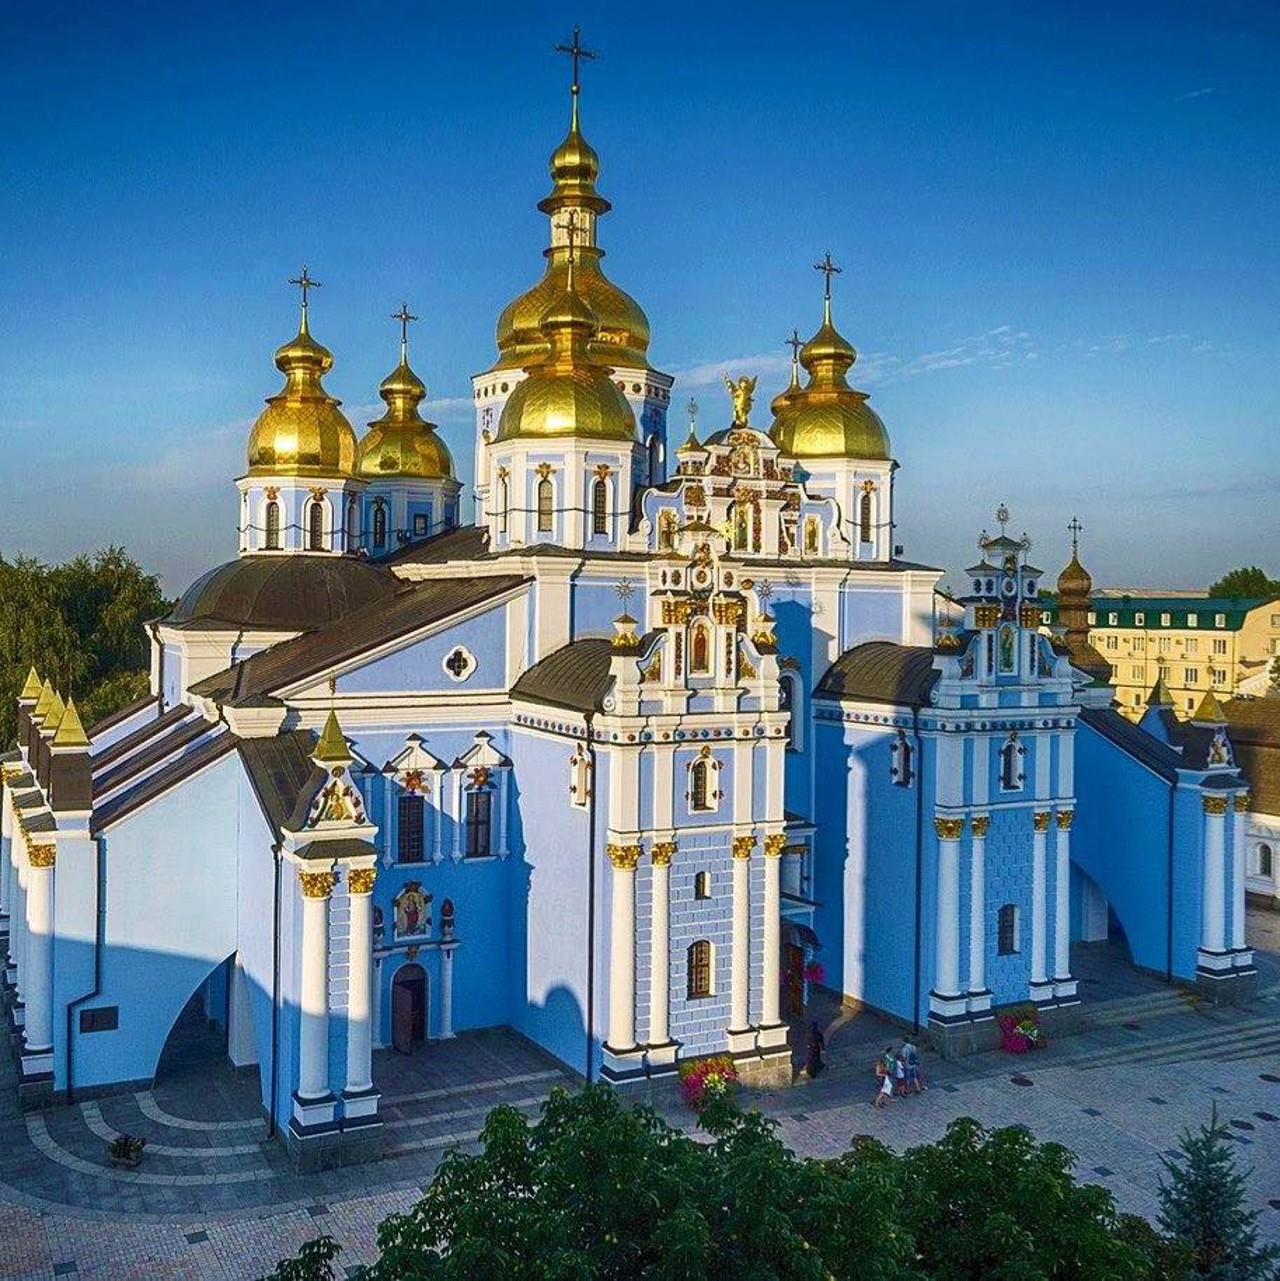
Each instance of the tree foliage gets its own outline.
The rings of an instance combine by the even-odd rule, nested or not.
[[[1280,596],[1280,580],[1273,579],[1257,565],[1232,569],[1209,587],[1208,595],[1212,597],[1235,599],[1260,598],[1269,599]]]
[[[706,1140],[686,1135],[646,1108],[626,1106],[608,1086],[595,1085],[575,1094],[555,1091],[536,1123],[509,1107],[490,1113],[478,1153],[449,1152],[425,1196],[407,1212],[389,1217],[378,1230],[378,1261],[357,1273],[367,1281],[476,1281],[493,1276],[543,1281],[650,1278],[656,1281],[912,1281],[1177,1281],[1185,1275],[1182,1252],[1143,1221],[1118,1214],[1108,1190],[1074,1182],[1074,1156],[1059,1144],[1040,1144],[1022,1127],[988,1130],[967,1117],[952,1123],[942,1141],[897,1155],[875,1139],[856,1137],[845,1155],[828,1160],[799,1157],[780,1141],[775,1122],[756,1112],[741,1114]],[[326,1277],[327,1273],[276,1272],[277,1281]]]
[[[143,623],[163,613],[168,606],[157,578],[148,574],[121,548],[115,546],[53,566],[22,555],[10,561],[0,557],[0,744],[12,743],[16,728],[16,697],[32,664],[64,694],[75,698],[86,726],[144,694],[147,687],[148,645]]]

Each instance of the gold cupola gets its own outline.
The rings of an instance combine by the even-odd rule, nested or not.
[[[356,452],[356,433],[339,408],[340,402],[325,391],[321,379],[334,366],[332,353],[312,337],[309,330],[307,291],[319,284],[308,277],[305,267],[301,277],[291,282],[300,286],[303,298],[298,334],[276,351],[275,365],[287,378],[283,391],[268,399],[251,432],[247,447],[250,476],[352,477]]]
[[[637,302],[605,277],[599,265],[604,253],[596,244],[596,220],[612,208],[596,189],[600,158],[580,130],[578,58],[593,56],[581,48],[575,28],[574,45],[559,47],[574,57],[570,129],[550,158],[551,193],[539,202],[538,209],[550,217],[551,244],[544,252],[548,264],[542,280],[502,309],[495,334],[500,357],[492,369],[523,368],[547,356],[547,344],[541,329],[542,316],[550,304],[564,293],[569,260],[568,240],[564,234],[565,218],[572,212],[577,225],[576,262],[576,291],[594,313],[599,327],[586,346],[592,359],[608,368],[646,368],[650,334],[649,320]]]
[[[391,318],[401,321],[400,363],[381,383],[379,393],[387,408],[383,416],[369,424],[369,430],[358,444],[355,471],[360,478],[371,480],[381,478],[454,479],[453,461],[450,452],[438,433],[438,426],[422,418],[418,408],[426,396],[426,387],[409,365],[407,358],[407,324],[413,319],[404,303],[401,312]]]
[[[549,355],[543,361],[527,366],[528,377],[515,386],[502,412],[496,439],[498,443],[515,439],[566,437],[625,442],[635,441],[635,417],[627,401],[610,376],[610,371],[593,360],[588,348],[599,327],[595,312],[577,290],[572,234],[564,288],[544,311],[539,328]]]
[[[827,257],[818,268],[826,273],[823,322],[817,332],[800,349],[798,359],[808,375],[808,383],[800,389],[794,362],[792,386],[772,403],[775,418],[769,433],[783,453],[798,459],[842,458],[886,461],[890,459],[888,433],[880,417],[869,407],[867,394],[851,387],[846,376],[858,357],[854,348],[834,327],[831,312],[830,276],[838,270]]]

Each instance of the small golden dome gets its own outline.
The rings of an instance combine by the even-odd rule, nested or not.
[[[1079,561],[1074,548],[1071,560],[1058,577],[1057,586],[1059,597],[1075,597],[1088,598],[1092,590],[1093,581],[1088,572]]]
[[[426,386],[408,365],[406,343],[402,341],[400,363],[381,384],[379,394],[387,406],[387,412],[372,423],[357,447],[356,474],[365,479],[404,477],[427,479],[452,479],[454,474],[451,454],[439,435],[437,426],[421,417],[419,407],[426,394]]]
[[[516,386],[503,409],[496,438],[499,442],[528,437],[569,437],[632,442],[635,438],[635,417],[625,397],[613,382],[608,369],[592,361],[588,345],[598,330],[598,321],[587,300],[577,292],[573,261],[569,261],[564,290],[547,305],[541,318],[540,332],[549,353],[545,360],[527,367],[529,376]]]
[[[882,420],[867,404],[868,395],[849,386],[846,375],[856,360],[856,351],[832,325],[829,296],[825,303],[823,324],[800,351],[799,361],[810,377],[804,389],[797,389],[794,366],[792,387],[774,400],[772,407],[776,417],[769,433],[782,452],[796,459],[814,458],[889,459],[889,436]]]
[[[311,338],[304,304],[298,334],[276,351],[275,365],[287,377],[284,389],[267,401],[249,436],[248,461],[250,475],[341,477],[353,475],[357,441],[354,430],[339,408],[340,402],[326,393],[320,378],[332,368],[333,358],[328,349]]]

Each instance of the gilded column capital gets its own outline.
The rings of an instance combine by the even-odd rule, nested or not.
[[[988,832],[991,820],[989,815],[976,815],[971,818],[972,833],[975,839],[985,839]]]
[[[611,864],[616,871],[635,871],[638,864],[643,854],[643,846],[639,844],[619,844],[609,843],[606,848],[607,855]]]
[[[372,893],[377,873],[375,867],[358,867],[350,870],[347,876],[348,892],[352,895]]]
[[[312,899],[325,899],[329,898],[337,881],[337,873],[332,871],[322,872],[299,871],[299,879],[303,896]]]
[[[934,820],[936,834],[941,841],[957,841],[961,839],[964,830],[965,820],[963,816],[953,817],[937,815]]]
[[[669,867],[677,850],[677,842],[673,840],[652,843],[650,854],[653,865],[657,867]]]
[[[734,837],[732,844],[732,855],[734,859],[749,859],[756,843],[756,838],[754,834]]]
[[[783,854],[787,843],[785,834],[777,833],[765,836],[763,847],[764,856],[771,858],[778,858]]]
[[[1234,799],[1234,808],[1237,813],[1243,813],[1248,812],[1250,805],[1251,798],[1248,792],[1237,794]]]
[[[1224,795],[1204,795],[1202,804],[1205,814],[1209,816],[1220,816],[1225,815],[1229,799]]]
[[[37,844],[29,847],[28,854],[28,862],[31,867],[41,869],[54,867],[56,860],[56,846],[52,844]]]
[[[1059,830],[1064,831],[1070,831],[1074,817],[1074,810],[1059,810],[1056,815],[1056,823]]]
[[[1050,823],[1051,815],[1050,811],[1035,811],[1033,818],[1034,832],[1041,833],[1047,832]]]

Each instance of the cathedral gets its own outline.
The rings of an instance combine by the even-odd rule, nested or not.
[[[195,996],[224,1032],[229,1060],[260,1082],[262,1106],[303,1169],[375,1157],[383,1140],[374,1051],[421,1053],[467,1029],[508,1026],[587,1079],[658,1078],[691,1057],[729,1052],[749,1079],[790,1081],[789,1028],[817,992],[924,1029],[944,1053],[989,1044],[1000,1008],[1032,1001],[1050,1018],[1080,1000],[1071,944],[1122,935],[1134,965],[1228,1001],[1249,995],[1255,974],[1244,936],[1244,818],[1249,802],[1222,711],[1210,695],[1188,722],[1173,716],[1157,687],[1138,725],[1113,709],[1106,661],[1088,644],[1089,577],[1077,557],[1049,584],[1002,506],[954,602],[938,595],[941,570],[903,560],[894,535],[899,468],[885,424],[851,380],[858,355],[837,327],[829,255],[809,341],[796,344],[790,381],[763,411],[751,373],[734,370],[716,422],[671,424],[672,376],[650,366],[646,313],[604,273],[599,158],[581,129],[576,35],[568,133],[551,155],[543,274],[498,316],[496,359],[474,379],[475,497],[468,524],[449,447],[421,411],[427,388],[410,363],[406,306],[397,362],[379,388],[386,410],[359,435],[323,384],[335,358],[313,333],[313,279],[301,272],[299,329],[274,355],[284,381],[252,426],[236,502],[238,556],[202,575],[151,628],[150,696],[88,729],[71,701],[33,670],[19,698],[19,744],[3,758],[0,955],[23,1101],[35,1105],[150,1083],[175,1021]],[[1057,588],[1056,626],[1048,626],[1044,590]]]

